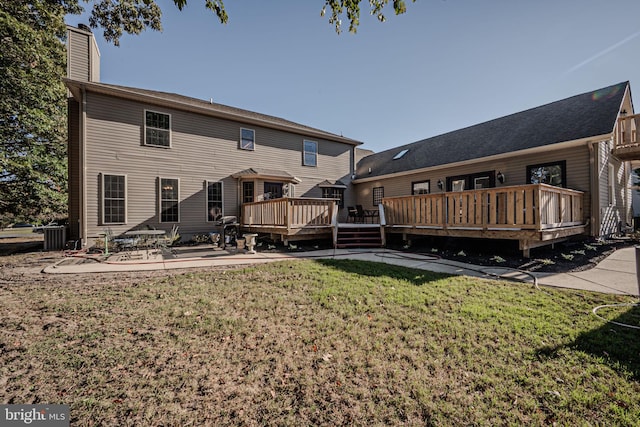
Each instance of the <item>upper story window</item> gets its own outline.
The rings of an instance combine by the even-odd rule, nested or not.
[[[102,177],[102,208],[103,211],[102,224],[121,224],[126,223],[126,175],[110,175],[104,174]]]
[[[566,161],[562,161],[533,165],[527,165],[527,182],[531,184],[547,184],[562,187],[566,187]]]
[[[313,141],[305,140],[303,142],[303,166],[317,166],[317,142]]]
[[[171,115],[152,111],[145,110],[145,139],[144,144],[147,145],[163,147],[170,147],[171,143]]]
[[[251,129],[241,128],[240,131],[240,149],[253,151],[255,148],[255,131]]]
[[[179,179],[163,178],[159,179],[160,186],[159,190],[160,196],[160,222],[179,222]]]
[[[207,221],[215,221],[218,217],[223,215],[223,182],[210,182],[209,180],[206,184],[207,188]]]
[[[429,194],[430,192],[430,180],[425,180],[427,181],[412,182],[412,195]]]

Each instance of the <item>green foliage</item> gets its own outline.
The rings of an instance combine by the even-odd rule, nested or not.
[[[341,33],[341,28],[342,22],[341,17],[345,10],[349,21],[349,31],[355,33],[359,24],[360,12],[360,4],[361,0],[326,0],[321,12],[321,16],[325,16],[328,7],[330,11],[329,18],[329,23],[334,25],[337,33]],[[382,11],[390,0],[369,0],[371,8],[370,14],[377,17],[380,22],[385,22],[386,18]],[[406,12],[406,5],[404,0],[393,0],[393,10],[396,15],[402,14]]]
[[[15,217],[21,219],[52,218],[64,214],[66,207],[66,93],[61,78],[66,73],[66,56],[62,39],[65,35],[64,14],[75,9],[60,1],[0,0],[0,37],[2,48],[0,55],[0,88],[2,95],[0,99],[0,156],[2,163],[0,169],[0,214],[4,219]]]
[[[131,34],[139,34],[147,28],[160,31],[162,27],[161,19],[162,11],[155,0],[83,0],[87,3],[93,4],[89,21],[92,28],[103,28],[103,35],[106,40],[113,43],[117,46],[124,32]],[[355,33],[360,22],[360,4],[362,0],[326,0],[321,10],[321,16],[329,15],[329,23],[334,26],[337,33],[341,33],[342,27],[342,17],[345,12],[349,25],[349,31]],[[204,0],[205,8],[209,9],[218,19],[223,24],[228,22],[229,18],[223,0]],[[388,4],[390,0],[370,0],[370,14],[383,23],[386,19],[383,11]],[[394,0],[392,4],[393,10],[396,15],[406,13],[406,5],[404,0]],[[181,11],[187,5],[188,0],[173,0],[176,7]],[[78,7],[78,0],[68,0],[68,2]]]

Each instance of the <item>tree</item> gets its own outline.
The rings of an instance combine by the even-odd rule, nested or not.
[[[118,45],[123,32],[131,34],[137,34],[146,29],[161,30],[161,10],[154,0],[93,0],[93,6],[89,22],[90,26],[94,28],[102,27],[105,40]],[[349,31],[355,33],[359,24],[361,0],[326,0],[321,10],[321,16],[326,16],[328,11],[329,21],[335,28],[336,32],[340,33],[342,29],[342,17],[345,12],[349,23]],[[222,0],[204,0],[206,8],[212,11],[221,23],[227,23],[229,18]],[[376,16],[379,21],[384,22],[386,18],[383,12],[390,0],[368,0],[371,7],[370,14]],[[406,13],[406,5],[404,0],[392,0],[393,11],[396,15]],[[182,10],[187,4],[187,0],[173,0],[178,9]],[[92,0],[83,0],[88,3]]]
[[[16,0],[0,0],[0,40],[1,44],[0,63],[0,158],[2,162],[0,169],[0,218],[43,219],[58,216],[66,211],[66,93],[61,78],[66,73],[66,56],[62,39],[65,35],[64,14],[78,10],[59,1],[49,0],[32,1]]]

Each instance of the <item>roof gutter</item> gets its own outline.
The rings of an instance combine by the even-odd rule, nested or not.
[[[484,162],[497,161],[507,159],[516,155],[530,155],[539,153],[564,149],[601,141],[611,138],[613,133],[607,133],[607,134],[558,143],[527,149],[473,159],[450,163],[415,169],[388,174],[363,177],[354,179],[352,183],[357,184],[411,175],[428,172],[436,171],[441,169],[450,168]]]

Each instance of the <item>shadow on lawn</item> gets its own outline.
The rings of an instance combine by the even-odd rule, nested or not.
[[[619,326],[611,323],[607,323],[596,329],[579,335],[575,341],[563,347],[585,352],[601,358],[613,369],[617,371],[624,369],[631,372],[633,380],[640,381],[640,341],[638,337],[640,330]],[[612,320],[614,322],[636,326],[640,326],[640,307],[636,305]],[[556,357],[560,347],[551,348],[547,347],[537,350],[538,357]]]
[[[320,259],[315,261],[325,266],[338,269],[345,272],[371,277],[378,277],[385,276],[394,279],[401,280],[405,280],[417,286],[421,286],[429,282],[443,279],[454,276],[448,274],[416,269],[389,264],[355,260],[344,259],[338,260],[324,259]]]

